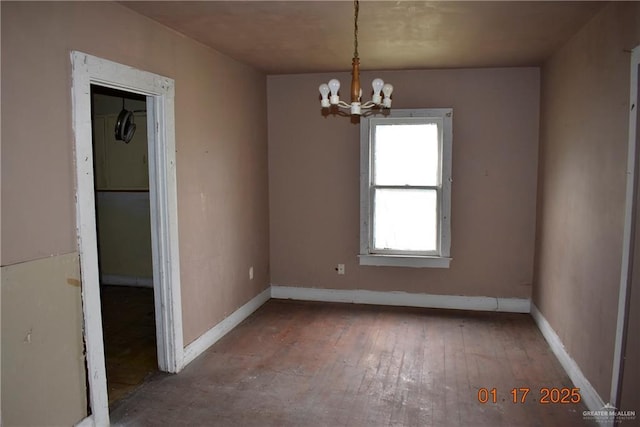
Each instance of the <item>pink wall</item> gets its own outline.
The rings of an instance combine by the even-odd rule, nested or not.
[[[626,180],[629,84],[629,53],[623,51],[640,43],[640,7],[637,3],[613,2],[604,9],[551,58],[543,68],[542,79],[541,126],[537,243],[534,294],[534,302],[562,340],[568,352],[604,400],[609,399],[620,273]]]
[[[531,293],[534,245],[539,96],[539,74],[536,68],[364,72],[362,78],[366,85],[377,75],[394,84],[394,108],[421,108],[454,107],[453,140],[452,237],[451,251],[453,259],[450,269],[425,269],[358,266],[359,244],[359,125],[343,117],[322,117],[317,86],[336,75],[346,86],[351,79],[347,73],[268,76],[270,229],[271,283],[279,285],[341,289],[360,289],[458,295],[529,298]],[[334,270],[337,263],[346,263],[346,275],[338,276]]]
[[[182,293],[185,340],[186,345],[268,286],[268,208],[266,122],[266,80],[263,74],[161,26],[118,4],[97,2],[39,3],[12,3],[2,2],[2,231],[2,264],[6,265],[76,251],[73,146],[70,91],[71,85],[70,50],[77,50],[173,78],[176,83],[175,107]],[[248,270],[253,264],[255,279],[249,282]]]

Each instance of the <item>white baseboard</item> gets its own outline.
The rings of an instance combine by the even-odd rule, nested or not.
[[[363,290],[344,290],[296,287],[271,285],[271,297],[277,299],[289,299],[311,301],[334,302],[366,304],[413,307],[490,311],[525,313],[530,313],[530,299],[443,295],[420,294],[401,292],[386,292]]]
[[[192,361],[205,351],[216,342],[229,332],[261,306],[270,299],[271,293],[269,287],[238,309],[219,323],[210,329],[194,341],[184,348],[183,367]]]
[[[583,401],[589,410],[594,411],[601,410],[605,404],[600,396],[587,379],[573,358],[567,352],[562,341],[542,314],[532,302],[531,307],[531,314],[542,334],[548,343],[551,349],[575,386],[580,388],[580,393]],[[612,424],[604,422],[600,425],[607,426]]]
[[[105,274],[100,276],[100,283],[104,285],[116,285],[123,286],[142,287],[153,288],[153,277],[124,276],[126,275],[109,275]]]

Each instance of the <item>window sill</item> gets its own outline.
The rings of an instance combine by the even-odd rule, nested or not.
[[[359,265],[376,266],[409,267],[416,268],[449,268],[452,258],[447,257],[427,256],[413,256],[391,255],[383,255],[361,254],[359,256]]]

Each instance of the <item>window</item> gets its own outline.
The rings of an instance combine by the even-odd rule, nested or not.
[[[361,224],[360,265],[371,265],[449,268],[450,259],[450,198],[451,176],[452,109],[421,109],[417,110],[391,110],[389,115],[382,117],[361,117]]]

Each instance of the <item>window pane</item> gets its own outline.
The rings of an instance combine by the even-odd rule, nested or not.
[[[388,124],[375,126],[374,157],[374,183],[378,185],[412,185],[433,186],[438,185],[439,160],[438,128],[437,124]]]
[[[384,249],[418,251],[437,251],[437,190],[376,189],[375,193],[373,243],[375,249]]]

